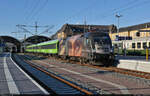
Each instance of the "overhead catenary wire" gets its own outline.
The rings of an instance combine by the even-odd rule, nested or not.
[[[25,17],[27,15],[31,6],[29,6],[30,4],[29,0],[25,0],[24,7],[23,6],[24,11],[23,15],[24,14]],[[25,19],[25,18],[24,17],[24,19]]]
[[[92,6],[94,5],[98,2],[95,1],[93,2],[88,6],[76,12],[72,15],[68,17],[64,20],[65,23],[71,19],[75,17],[80,15],[81,14],[85,13],[86,12],[90,10],[88,9],[91,9],[96,6]]]
[[[122,12],[127,11],[131,11],[131,9],[139,7],[142,7],[143,5],[150,4],[150,1],[149,0],[145,0],[147,1],[144,1],[135,5],[136,6],[132,6],[122,10]],[[149,18],[143,17],[137,17],[137,16],[131,19],[134,21],[134,20],[138,21],[138,24],[141,23],[142,20],[146,19],[150,19],[150,16]],[[125,18],[124,18],[121,23],[124,23],[128,21],[130,19]],[[143,21],[142,23],[144,23]],[[139,5],[141,6],[138,6]],[[133,12],[134,12],[134,11],[133,10]],[[130,20],[130,21],[131,21],[132,20]],[[135,25],[135,24],[134,23],[134,25]]]
[[[89,9],[94,8],[92,7],[96,7],[92,5],[96,5],[94,4],[98,2],[93,2],[95,3],[91,3],[88,7],[84,7],[86,8],[80,10],[72,15],[68,17],[64,20],[63,24],[67,23],[68,21],[76,17],[77,16],[78,16],[84,13],[85,12],[89,11]],[[126,2],[128,3],[124,4],[123,8],[127,6],[128,6],[136,1],[137,3],[138,1],[137,0],[133,0],[130,2]],[[121,6],[116,8],[112,9],[114,10],[107,11],[110,12],[115,11],[123,7]],[[58,24],[54,25],[56,26],[60,25]],[[103,15],[102,12],[101,15]],[[106,13],[106,12],[105,11],[105,13]],[[113,12],[113,14],[114,14],[114,13]],[[55,26],[55,28],[56,28],[56,27]]]
[[[132,1],[127,3],[123,6],[118,7],[106,12],[105,12],[99,15],[102,15],[99,17],[103,18],[104,21],[104,17],[105,18],[112,16],[115,16],[116,13],[120,13],[125,9],[130,7],[137,3],[142,3],[137,1],[138,0],[134,0]],[[135,3],[135,1],[136,1],[136,2]],[[107,13],[109,14],[106,14]],[[106,15],[103,15],[104,14]]]
[[[91,3],[91,5],[83,9],[82,9],[75,13],[71,16],[70,16],[67,18],[66,18],[64,22],[70,21],[68,20],[75,18],[73,17],[79,16],[79,15],[84,13],[85,12],[89,11],[89,9],[91,9],[96,6],[92,6],[94,5],[98,2],[93,2],[95,3]],[[113,12],[121,8],[122,8],[122,6],[118,7],[111,10],[104,12],[105,13],[101,13],[98,15],[102,15],[106,13],[111,13],[113,10]],[[125,5],[124,3],[123,8],[130,5],[131,4],[139,2],[137,1],[139,0],[134,0],[130,2],[127,2]],[[83,17],[84,17],[84,16],[83,15]]]
[[[119,12],[127,11],[128,10],[134,8],[138,8],[136,7],[142,6],[146,4],[150,3],[150,1],[148,0],[143,1],[143,0],[141,1],[143,2],[136,3],[132,6],[130,6],[126,8],[121,9]]]
[[[38,19],[38,17],[40,14],[40,13],[45,7],[48,2],[48,0],[31,0],[34,2],[30,2],[27,0],[25,4],[29,5],[26,7],[28,8],[24,8],[26,13],[28,13],[24,15],[26,15],[24,19],[25,21],[24,25],[25,24],[28,25],[28,23],[34,20],[36,16]],[[45,2],[42,2],[43,1]],[[50,31],[50,28],[49,29]]]
[[[29,20],[33,19],[31,18],[35,11],[38,7],[40,3],[41,0],[32,0],[34,1],[30,4],[32,4],[30,8],[29,10],[28,8],[28,13],[25,17],[26,24]],[[36,2],[35,3],[35,1],[36,1]]]
[[[142,0],[143,1],[137,0],[133,0],[129,2],[128,2],[122,6],[115,8],[112,10],[106,12],[106,13],[110,13],[105,15],[99,14],[103,16],[100,17],[103,18],[104,21],[104,18],[111,17],[109,16],[113,16],[118,12],[124,12],[130,10],[128,9],[132,9],[136,7],[137,6],[141,6],[142,4],[142,6],[148,2],[147,0],[146,1]],[[82,9],[75,13],[71,16],[70,16],[64,20],[63,24],[67,22],[66,21],[70,20],[79,15],[83,14],[86,9],[86,13],[88,10],[92,10],[90,9],[91,5],[94,5],[93,2],[90,6],[89,8],[89,6],[85,8],[82,10]],[[31,17],[32,18],[30,19],[35,18],[38,20],[40,18],[36,15],[38,14],[39,16],[39,14],[44,8],[47,3],[42,3],[42,5],[37,8],[37,9]],[[60,24],[61,23],[54,25],[56,26]],[[43,2],[48,2],[48,0],[47,0]],[[91,6],[93,7],[95,6]]]
[[[33,7],[35,8],[32,8],[31,13],[30,15],[29,13],[29,15],[26,19],[27,22],[32,21],[34,20],[36,21],[40,20],[38,18],[40,14],[40,13],[45,7],[48,3],[48,0],[43,0],[45,1],[41,0],[37,0],[39,1],[35,3],[38,3],[34,5],[37,5]],[[42,1],[44,2],[41,2]],[[37,20],[35,20],[35,19],[36,19]]]
[[[91,10],[94,6],[93,5],[97,3],[96,1],[92,3],[86,7],[74,13],[73,15],[66,17],[62,23],[63,24],[69,23],[68,22],[68,21],[83,13],[89,11],[90,8]],[[54,25],[55,27],[55,28],[59,28],[57,27],[56,26],[60,25],[60,23],[59,23],[58,23]]]
[[[131,9],[139,7],[139,6],[142,6],[146,4],[150,3],[149,0],[143,1],[143,0],[141,2],[137,2],[133,4],[131,4],[125,7],[118,8],[117,10],[110,12],[110,14],[104,15],[100,17],[103,18],[102,20],[105,20],[105,18],[107,18],[107,17],[115,16],[116,13],[121,13],[126,11],[131,11]],[[130,9],[130,10],[129,10]]]
[[[39,20],[38,16],[39,17],[41,11],[42,13],[42,11],[46,6],[47,5],[49,0],[45,0],[45,2],[42,2],[44,3],[40,6],[42,7],[39,7],[35,13],[34,15],[33,13],[33,18],[37,17],[38,18],[34,21],[38,21]]]

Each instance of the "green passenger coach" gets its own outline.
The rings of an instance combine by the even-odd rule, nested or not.
[[[25,51],[28,52],[39,53],[52,54],[58,54],[58,48],[59,50],[58,46],[59,40],[52,40],[50,41],[44,42],[37,44],[35,44],[27,46],[26,47]]]

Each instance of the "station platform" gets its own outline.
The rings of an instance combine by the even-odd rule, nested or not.
[[[48,94],[48,92],[34,80],[27,74],[12,60],[11,55],[10,53],[4,53],[0,54],[0,94]]]
[[[146,61],[146,56],[125,56],[120,55],[116,56],[117,59],[124,60],[135,60]],[[147,61],[150,61],[150,57],[149,55],[149,60]]]
[[[116,56],[116,58],[118,61],[117,68],[122,68],[127,69],[140,71],[145,72],[149,72],[150,74],[150,57],[147,62],[146,57],[147,56]]]

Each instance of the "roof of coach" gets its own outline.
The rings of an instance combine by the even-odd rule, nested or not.
[[[52,40],[44,42],[42,42],[40,43],[27,46],[27,48],[35,47],[43,45],[52,44],[58,43],[59,41],[59,39],[55,39],[57,40]]]
[[[55,39],[57,40],[52,40],[44,42],[37,44],[37,46],[45,45],[50,44],[54,44],[59,42],[59,39]]]
[[[35,47],[36,45],[37,44],[34,44],[26,46],[28,48]]]

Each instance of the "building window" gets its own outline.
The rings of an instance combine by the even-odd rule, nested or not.
[[[135,48],[135,43],[132,43],[132,48]]]
[[[143,48],[146,48],[147,47],[147,43],[145,42],[143,42]]]
[[[114,48],[118,48],[118,45],[116,44],[114,44]]]
[[[137,48],[141,48],[141,43],[139,41],[137,44]]]

